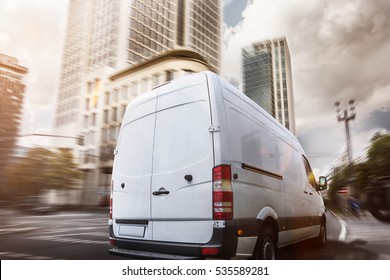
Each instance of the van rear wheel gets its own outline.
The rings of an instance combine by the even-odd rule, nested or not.
[[[261,231],[258,237],[257,244],[254,251],[253,256],[254,259],[268,260],[272,260],[276,259],[276,243],[275,234],[272,228],[268,226]]]

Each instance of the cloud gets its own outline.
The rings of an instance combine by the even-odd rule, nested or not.
[[[309,146],[312,152],[323,153],[329,151],[338,151],[345,145],[343,137],[337,137],[333,143],[323,141],[321,135],[342,125],[337,122],[334,102],[341,101],[343,110],[351,99],[355,99],[357,116],[354,126],[367,131],[375,130],[373,121],[369,119],[378,115],[374,112],[379,110],[383,112],[390,109],[390,79],[388,78],[390,45],[390,22],[388,18],[390,11],[390,2],[385,0],[373,1],[368,0],[324,1],[309,0],[305,1],[258,0],[250,2],[242,13],[243,19],[235,26],[224,26],[222,72],[225,79],[236,82],[242,90],[241,49],[254,42],[286,36],[291,54],[292,63],[295,110],[298,137],[302,140],[306,137],[305,145],[309,145],[309,141],[317,141],[317,147]],[[378,119],[375,125],[385,125]],[[355,138],[367,139],[359,134]],[[339,135],[345,134],[342,127]],[[355,143],[361,143],[360,139],[356,139]]]
[[[45,1],[41,0],[32,1],[14,0],[2,0],[0,6],[0,35],[0,52],[15,57],[19,60],[19,64],[28,68],[28,73],[25,80],[26,86],[26,98],[28,103],[38,105],[44,105],[52,102],[57,90],[62,49],[65,23],[65,17],[68,1],[62,0]]]

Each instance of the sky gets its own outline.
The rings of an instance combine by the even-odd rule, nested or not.
[[[224,14],[232,19],[224,19],[222,69],[224,77],[242,90],[241,58],[240,53],[242,48],[250,45],[255,42],[286,36],[291,56],[297,137],[306,151],[316,174],[326,172],[340,159],[346,148],[345,122],[337,122],[335,102],[340,101],[342,110],[347,109],[349,100],[355,99],[356,120],[350,122],[353,158],[364,155],[364,150],[369,144],[369,140],[377,131],[390,132],[390,19],[390,2],[386,0],[371,1],[367,0],[322,1],[312,0],[299,1],[265,0],[245,1],[233,0],[224,2]],[[248,2],[243,7],[242,2]]]
[[[296,1],[274,0],[223,0],[222,63],[222,76],[242,90],[241,57],[241,49],[255,42],[286,36],[291,55],[297,136],[304,148],[317,176],[325,174],[346,149],[345,131],[344,124],[337,121],[334,103],[339,101],[343,110],[347,107],[349,99],[355,99],[356,119],[350,122],[354,159],[362,155],[372,136],[379,131],[390,132],[390,21],[387,17],[390,13],[390,1],[386,0],[336,0],[320,1],[314,0]],[[25,81],[27,85],[22,133],[50,133],[51,129],[60,73],[61,55],[64,41],[68,0],[0,0],[0,52],[16,57],[21,65],[30,69]],[[31,144],[31,136],[23,139],[25,145]],[[49,144],[46,139],[39,138],[39,144]]]
[[[54,120],[53,116],[58,85],[60,75],[61,55],[65,33],[67,6],[68,0],[36,0],[32,1],[24,0],[0,0],[0,52],[14,57],[18,59],[20,65],[28,68],[28,73],[25,78],[26,90],[24,106],[24,114],[21,128],[21,134],[36,133],[50,133],[52,124]],[[25,137],[20,140],[21,145],[29,146],[32,145],[50,145],[50,139],[41,137]]]

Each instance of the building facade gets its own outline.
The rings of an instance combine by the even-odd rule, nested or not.
[[[17,59],[13,57],[4,54],[0,54],[0,135],[0,153],[1,157],[0,164],[0,182],[4,177],[1,173],[5,170],[6,166],[11,162],[12,156],[14,154],[19,133],[19,128],[22,117],[22,112],[25,90],[25,84],[23,83],[23,79],[27,73],[28,69],[20,65]]]
[[[82,93],[84,76],[88,73],[104,67],[123,67],[127,64],[125,58],[126,52],[125,48],[120,48],[126,40],[125,32],[123,30],[127,28],[124,25],[120,31],[121,23],[126,17],[125,1],[83,0],[71,0],[69,4],[67,30],[62,60],[60,82],[58,90],[55,119],[54,135],[77,135],[78,131],[77,124],[79,120],[80,104],[80,100]],[[58,138],[55,145],[62,146],[67,146],[73,143],[68,140]]]
[[[220,68],[221,28],[221,0],[127,0],[119,1],[97,0],[70,0],[69,6],[67,30],[61,68],[61,74],[57,100],[53,134],[61,136],[83,137],[84,146],[80,146],[76,139],[62,138],[55,138],[55,146],[72,148],[81,168],[86,171],[83,200],[87,204],[93,204],[96,200],[93,195],[100,185],[107,186],[107,179],[100,179],[102,158],[112,155],[113,142],[108,141],[116,138],[125,104],[131,100],[131,96],[144,92],[152,86],[168,79],[172,79],[183,74],[197,71],[192,61],[173,53],[179,64],[172,63],[163,70],[158,70],[139,79],[135,79],[127,86],[107,91],[107,85],[111,84],[110,77],[122,69],[134,68],[139,70],[155,58],[160,59],[175,50],[182,52],[192,51],[201,57],[203,67],[198,68],[202,70],[210,70],[218,73]],[[100,107],[116,96],[124,103],[110,109]],[[122,100],[119,96],[124,96],[127,89],[129,98]],[[111,172],[109,165],[104,172]],[[93,171],[98,168],[99,172]]]
[[[220,49],[221,39],[220,35],[221,25],[221,8],[219,0],[206,1],[204,0],[163,0],[159,1],[147,0],[136,0],[131,2],[130,31],[128,51],[129,53],[128,61],[132,64],[158,54],[162,51],[176,48],[187,47],[197,52],[203,56],[213,68],[214,72],[219,72],[220,66]]]
[[[203,56],[212,67],[213,71],[218,73],[220,68],[221,28],[221,13],[220,0],[207,1],[203,0],[130,0],[118,1],[96,0],[71,0],[69,6],[67,31],[62,61],[60,83],[58,93],[54,133],[61,135],[74,135],[78,133],[77,124],[79,120],[80,101],[85,75],[105,67],[110,67],[114,71],[135,64],[171,49],[186,47],[197,52]],[[69,145],[69,140],[57,139],[56,145]]]
[[[243,77],[244,93],[250,98],[256,102],[294,134],[295,134],[295,120],[294,101],[292,81],[292,71],[290,54],[286,38],[269,40],[252,44],[252,45],[242,50],[243,68]]]

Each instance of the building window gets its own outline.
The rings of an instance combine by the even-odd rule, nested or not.
[[[110,103],[110,92],[105,92],[105,105],[109,105]]]
[[[117,110],[118,112],[117,108],[113,108],[112,111],[112,121],[116,122],[117,120]]]
[[[88,111],[90,110],[90,100],[91,99],[87,98],[85,100],[85,110]]]
[[[109,133],[111,134],[109,136],[111,141],[115,141],[117,140],[118,128],[113,126],[114,127],[110,127]]]
[[[126,86],[122,86],[121,91],[121,96],[122,100],[127,100],[128,98],[128,87]]]
[[[84,128],[87,128],[88,126],[88,121],[89,119],[87,115],[85,115],[84,118]]]
[[[109,138],[108,131],[109,133],[109,130],[105,128],[102,129],[102,134],[101,138],[102,136],[102,141],[103,143],[108,142]]]
[[[112,100],[114,104],[118,102],[119,98],[119,93],[118,89],[115,89],[112,94],[112,96],[113,100]]]
[[[167,70],[166,73],[166,82],[173,80],[173,71],[171,70]]]
[[[108,110],[104,110],[103,117],[103,122],[106,124],[108,124],[108,113],[109,115]]]
[[[152,87],[156,87],[159,83],[159,76],[160,75],[157,74],[153,75],[152,83]]]
[[[94,113],[92,115],[92,126],[96,126],[97,115],[98,114]]]

